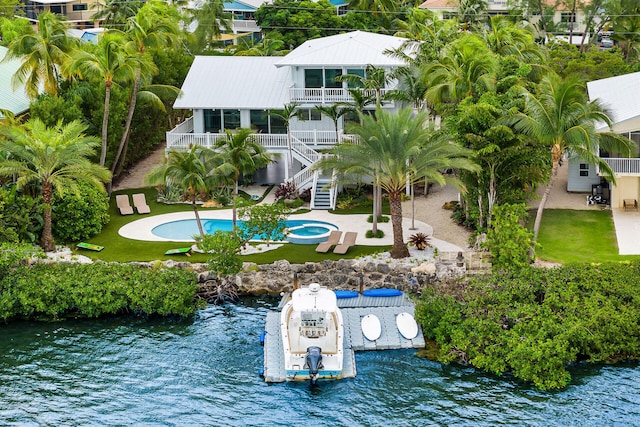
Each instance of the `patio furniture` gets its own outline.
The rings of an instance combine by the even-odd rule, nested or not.
[[[339,244],[342,233],[341,231],[335,230],[336,231],[331,231],[328,237],[327,241],[319,243],[319,244],[316,248],[316,252],[325,253],[329,251],[335,245]]]
[[[146,214],[150,213],[150,208],[147,203],[146,200],[145,195],[142,193],[138,193],[132,195],[134,205],[139,214]]]
[[[117,207],[121,215],[129,215],[134,213],[133,209],[130,204],[128,195],[124,194],[120,195],[116,195],[116,201]]]
[[[346,232],[343,239],[342,243],[338,245],[334,248],[333,253],[338,254],[345,254],[349,248],[355,245],[357,234],[357,232]]]
[[[80,242],[75,246],[80,249],[85,249],[98,252],[103,250],[104,246],[97,245],[84,242]]]
[[[637,211],[638,209],[638,205],[637,200],[633,199],[624,199],[623,202],[623,207],[625,211],[629,210],[633,210]]]

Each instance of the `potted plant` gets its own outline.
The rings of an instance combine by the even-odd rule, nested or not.
[[[418,250],[423,250],[430,245],[429,241],[430,237],[423,233],[417,233],[412,235],[411,235],[409,240],[410,244],[414,245]]]

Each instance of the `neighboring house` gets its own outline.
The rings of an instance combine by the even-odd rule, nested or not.
[[[107,29],[100,27],[98,28],[76,29],[71,28],[67,30],[67,34],[71,36],[87,42],[97,43],[99,35]]]
[[[370,65],[390,71],[404,64],[401,60],[385,54],[386,50],[399,48],[406,39],[390,36],[356,31],[308,41],[283,57],[201,56],[196,57],[182,87],[182,92],[174,104],[174,108],[193,110],[193,116],[167,133],[167,150],[185,148],[193,144],[211,146],[217,138],[223,136],[224,129],[248,128],[255,129],[261,144],[280,155],[278,163],[254,175],[254,180],[259,183],[279,183],[292,178],[299,190],[312,188],[312,208],[315,195],[327,182],[310,170],[310,166],[322,157],[318,150],[331,147],[344,138],[344,118],[339,119],[337,131],[332,120],[314,110],[315,106],[351,101],[348,82],[336,82],[335,77],[348,74],[364,76],[366,68]],[[290,158],[287,131],[282,119],[273,114],[273,110],[282,110],[286,104],[298,103],[301,117],[292,119],[290,125],[294,177],[288,176]],[[382,109],[397,109],[396,102],[383,102]],[[396,86],[398,82],[394,81],[381,90],[383,94]],[[375,103],[367,107],[374,111]]]
[[[628,74],[594,81],[586,83],[590,100],[598,99],[608,111],[613,124],[613,132],[625,135],[635,142],[635,151],[630,158],[619,158],[616,153],[599,153],[614,171],[617,183],[611,187],[608,183],[603,183],[598,170],[593,166],[575,158],[569,159],[568,191],[594,191],[600,185],[610,189],[610,203],[613,208],[623,208],[623,200],[640,200],[640,160],[638,152],[638,146],[640,142],[640,72]],[[608,127],[603,123],[597,126],[599,131],[609,131]]]
[[[238,36],[251,35],[257,42],[261,37],[261,30],[256,23],[254,13],[266,0],[231,0],[224,2],[224,10],[232,14],[231,27],[233,34],[229,34],[223,35],[222,40],[237,40]]]
[[[559,5],[553,0],[542,0],[547,6],[555,7],[554,23],[560,24],[564,31],[554,33],[553,38],[579,45],[582,41],[582,37],[586,29],[585,17],[583,11],[578,11],[574,14],[563,5]],[[438,14],[441,19],[448,19],[456,16],[460,3],[458,0],[427,0],[418,7],[430,10]],[[487,0],[488,8],[486,13],[490,16],[502,15],[507,16],[509,12],[507,0]],[[569,29],[573,19],[573,25],[574,25],[572,38],[569,42]],[[533,17],[531,23],[535,25],[539,19],[537,15]],[[587,36],[585,43],[590,42]]]
[[[35,24],[38,20],[38,15],[43,12],[47,11],[64,16],[69,23],[78,28],[83,28],[92,27],[98,25],[93,21],[92,16],[99,10],[94,7],[95,4],[100,4],[100,2],[95,0],[24,0],[26,18]]]
[[[8,50],[6,47],[0,46],[0,110],[4,110],[8,110],[16,116],[26,113],[29,109],[30,101],[25,92],[24,84],[14,90],[10,81],[22,62],[18,59],[13,59],[9,61],[2,62]],[[0,121],[5,119],[4,114],[0,111]]]

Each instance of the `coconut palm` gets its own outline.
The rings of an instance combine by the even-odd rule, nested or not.
[[[79,194],[78,181],[84,181],[104,190],[103,183],[110,179],[110,171],[89,161],[100,142],[97,138],[85,135],[87,126],[76,120],[64,125],[60,122],[54,127],[48,128],[40,119],[34,119],[21,126],[13,126],[0,130],[7,138],[0,140],[0,152],[11,153],[8,157],[0,156],[0,177],[17,177],[16,183],[19,188],[32,184],[40,185],[42,194],[43,212],[43,229],[41,239],[41,246],[46,251],[52,251],[55,247],[52,231],[52,219],[51,215],[54,191],[61,195],[68,190]]]
[[[250,174],[274,161],[276,157],[274,153],[269,153],[264,147],[257,142],[255,136],[250,129],[240,129],[235,132],[226,130],[226,137],[217,140],[214,148],[216,152],[215,167],[212,173],[218,175],[227,177],[232,181],[234,186],[233,195],[234,200],[232,212],[233,224],[235,230],[237,219],[236,201],[238,194],[239,181],[241,176]]]
[[[197,26],[193,34],[198,52],[203,52],[208,50],[211,46],[211,44],[219,39],[222,33],[221,29],[223,29],[228,33],[233,33],[231,26],[232,14],[224,10],[224,4],[223,0],[203,0],[195,4],[196,7],[188,10],[191,20],[197,22]]]
[[[547,74],[539,84],[535,93],[524,91],[525,111],[508,118],[506,122],[513,125],[515,130],[533,138],[551,149],[551,172],[549,181],[539,205],[534,225],[534,245],[537,240],[543,212],[550,193],[556,179],[561,160],[566,153],[576,155],[585,162],[597,165],[604,176],[615,183],[615,176],[608,164],[599,155],[600,148],[626,156],[630,154],[631,148],[629,139],[611,132],[596,133],[595,123],[602,122],[611,127],[611,121],[603,107],[597,101],[588,101],[583,83],[572,77],[563,79],[554,74]]]
[[[130,49],[137,54],[138,58],[133,87],[129,103],[129,108],[122,136],[111,169],[112,173],[114,173],[122,155],[122,165],[126,156],[130,129],[137,102],[139,97],[159,108],[164,109],[164,104],[152,90],[146,90],[139,94],[143,75],[148,76],[157,73],[157,68],[150,58],[146,53],[148,48],[162,48],[175,42],[179,32],[177,23],[178,19],[177,12],[165,3],[157,1],[152,1],[145,4],[136,15],[127,20],[125,32]],[[168,86],[163,86],[163,90],[171,90]],[[178,88],[174,88],[174,92],[178,92]]]
[[[98,2],[93,4],[91,8],[102,8],[92,16],[92,20],[97,21],[101,21],[101,26],[108,28],[117,28],[124,25],[130,17],[135,16],[136,14],[144,3],[137,0],[110,0],[104,5]]]
[[[104,166],[106,162],[109,112],[111,89],[112,85],[132,81],[135,76],[135,71],[138,66],[137,56],[126,47],[123,33],[115,30],[109,30],[101,35],[96,45],[85,45],[88,50],[78,50],[72,57],[66,67],[68,73],[86,79],[101,79],[105,85],[105,96],[102,126],[102,144],[100,158],[100,165]]]
[[[341,180],[346,183],[352,180],[356,182],[362,176],[371,179],[388,192],[391,211],[394,244],[390,254],[394,258],[401,258],[409,256],[409,251],[404,242],[402,226],[402,195],[407,185],[411,185],[418,180],[426,179],[432,182],[444,184],[447,178],[441,172],[450,168],[477,170],[477,166],[468,159],[470,152],[446,138],[436,138],[426,125],[429,116],[423,111],[414,116],[412,108],[405,108],[396,113],[378,111],[376,118],[364,117],[364,125],[354,125],[349,131],[359,136],[358,143],[346,142],[336,146],[330,151],[332,155],[319,161],[316,168],[324,170],[335,170],[341,173]]]
[[[202,146],[194,145],[187,151],[179,151],[173,150],[169,152],[167,157],[163,163],[154,167],[144,178],[145,185],[175,185],[187,190],[187,200],[192,204],[200,236],[204,238],[204,232],[198,210],[197,201],[200,194],[208,192],[214,185],[218,183],[218,178],[214,175],[210,173],[212,168],[212,161],[214,157],[213,151]]]
[[[78,44],[78,40],[67,35],[67,28],[60,16],[49,12],[45,12],[38,15],[38,32],[34,32],[30,29],[24,34],[16,38],[9,44],[7,53],[4,60],[21,59],[22,63],[12,78],[12,84],[15,88],[24,83],[27,96],[33,99],[38,96],[42,85],[45,92],[52,95],[58,95],[58,82],[60,75],[60,67],[69,59],[69,55]]]

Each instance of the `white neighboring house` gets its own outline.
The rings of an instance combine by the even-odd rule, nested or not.
[[[327,189],[328,179],[310,171],[310,166],[322,157],[318,150],[330,148],[344,138],[344,118],[339,119],[337,132],[332,120],[315,111],[313,107],[351,101],[348,82],[336,82],[335,77],[348,74],[364,76],[367,66],[371,65],[389,72],[405,64],[402,60],[385,54],[386,50],[400,48],[406,39],[391,36],[356,31],[308,41],[283,57],[201,56],[196,57],[182,87],[182,91],[173,108],[193,110],[193,116],[166,134],[167,150],[184,149],[193,144],[212,146],[216,139],[224,135],[224,129],[250,128],[255,130],[259,142],[269,150],[280,154],[280,161],[253,175],[255,183],[277,184],[292,178],[299,192],[312,187],[312,208],[334,208],[335,194]],[[292,103],[297,103],[302,115],[300,119],[292,119],[290,125],[294,177],[288,176],[289,156],[287,130],[281,118],[270,113]],[[386,110],[394,110],[400,107],[397,103],[385,101],[381,107]],[[383,94],[396,87],[398,81],[393,81],[381,90]],[[367,107],[374,111],[375,103]]]
[[[576,158],[569,158],[569,164],[568,191],[582,191],[591,192],[596,190],[599,185],[610,191],[609,199],[612,208],[623,208],[624,200],[640,200],[640,160],[638,152],[638,145],[640,141],[640,72],[592,81],[587,83],[588,94],[591,100],[599,99],[604,108],[608,111],[613,125],[613,132],[629,137],[635,144],[635,151],[631,155],[635,157],[621,158],[615,153],[599,153],[614,171],[616,179],[616,184],[611,186],[603,182],[598,170],[594,165],[588,164]],[[609,131],[608,125],[602,123],[597,126],[598,131]]]
[[[0,46],[0,110],[4,110],[10,111],[15,116],[19,116],[29,111],[30,104],[30,100],[27,96],[25,90],[25,86],[23,83],[14,89],[12,85],[12,78],[21,65],[21,59],[14,59],[2,62],[8,51],[7,47]],[[0,121],[3,121],[5,118],[4,114],[0,111]]]

